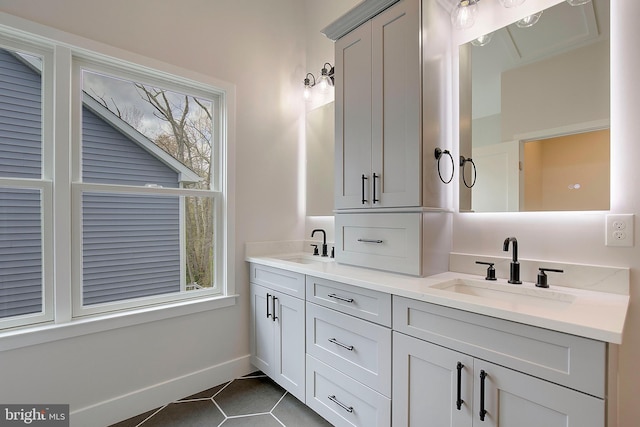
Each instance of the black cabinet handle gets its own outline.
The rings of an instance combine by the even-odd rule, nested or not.
[[[348,406],[338,400],[337,399],[335,395],[331,395],[327,397],[329,398],[328,399],[335,403],[346,411],[350,413],[353,413],[353,408],[352,406]]]
[[[270,310],[269,303],[269,299],[272,297],[271,294],[267,293],[266,298],[266,317],[269,318],[271,317],[271,315],[269,311]]]
[[[365,197],[365,181],[369,178],[364,174],[363,173],[361,178],[362,182],[362,203],[363,205],[367,203],[367,201]]]
[[[274,322],[279,318],[276,316],[276,300],[278,299],[275,295],[273,296],[272,297],[272,310],[273,314],[272,319]]]
[[[354,350],[354,346],[352,345],[343,344],[336,339],[334,338],[329,338],[328,341],[341,347],[346,349],[350,351],[352,351]]]
[[[352,298],[348,298],[342,297],[336,294],[329,294],[328,297],[332,298],[349,303],[353,303],[354,301],[354,299]]]
[[[461,410],[461,407],[464,402],[461,397],[461,382],[462,370],[464,366],[461,362],[457,362],[457,398],[456,402],[457,410]]]
[[[376,192],[376,179],[380,179],[380,175],[377,175],[375,172],[373,175],[373,204],[375,204],[380,201],[380,200],[376,198],[377,193]]]
[[[485,408],[485,380],[487,376],[486,372],[482,369],[480,372],[480,378],[481,382],[480,387],[480,411],[479,413],[480,421],[485,421],[485,416],[487,412]]]

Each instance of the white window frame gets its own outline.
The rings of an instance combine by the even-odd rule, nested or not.
[[[41,316],[17,316],[0,323],[0,351],[8,350],[112,329],[171,318],[234,305],[237,297],[235,293],[235,241],[234,237],[235,187],[235,85],[192,71],[64,32],[0,12],[0,44],[8,48],[43,57],[43,180],[0,180],[0,185],[43,189],[43,215],[44,311]],[[219,146],[211,147],[219,153],[217,161],[218,182],[211,183],[218,192],[215,199],[215,230],[218,247],[216,251],[216,279],[222,291],[219,295],[193,294],[192,298],[167,301],[157,301],[152,305],[139,304],[112,312],[76,314],[73,310],[73,281],[77,274],[72,268],[72,259],[78,249],[72,245],[73,220],[69,214],[75,194],[86,185],[78,182],[78,177],[71,174],[78,172],[78,154],[73,147],[76,131],[70,124],[74,121],[75,110],[81,111],[81,101],[73,103],[78,88],[73,72],[75,59],[121,68],[130,68],[136,72],[159,79],[186,82],[204,91],[218,94],[220,105],[219,123],[214,124]]]
[[[53,166],[53,140],[52,136],[53,124],[53,77],[43,72],[41,78],[42,125],[41,156],[42,171],[40,179],[15,178],[6,178],[0,177],[0,188],[25,189],[39,190],[41,194],[41,212],[42,272],[42,307],[39,313],[0,318],[0,330],[34,324],[39,324],[54,321],[54,298],[53,285],[54,281],[53,232],[53,220],[51,215],[46,215],[53,209],[53,184],[52,180]],[[16,37],[3,37],[0,41],[0,48],[29,54],[41,58],[43,70],[50,69],[53,62],[53,52],[50,47],[21,41]]]

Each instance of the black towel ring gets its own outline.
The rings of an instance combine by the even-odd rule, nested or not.
[[[448,184],[451,182],[454,176],[455,163],[453,158],[449,150],[443,150],[438,147],[439,148],[435,148],[434,155],[438,162],[437,166],[438,170],[438,173],[439,177],[443,183]],[[441,173],[440,166],[440,161],[443,155],[444,154],[448,155],[451,161],[452,167],[451,177],[447,180],[444,180]]]
[[[460,156],[460,160],[461,172],[464,184],[467,188],[471,188],[475,185],[477,177],[477,171],[476,166],[472,158],[465,158],[462,156]],[[471,163],[473,167],[473,179],[471,185],[468,184],[466,180],[465,173],[465,169],[466,163]]]

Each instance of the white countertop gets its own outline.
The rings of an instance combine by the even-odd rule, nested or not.
[[[552,285],[547,289],[536,288],[534,284],[525,282],[521,285],[512,285],[502,278],[495,282],[483,281],[485,277],[453,272],[447,272],[427,277],[414,277],[340,264],[332,261],[326,262],[319,261],[306,264],[285,260],[303,257],[309,258],[309,254],[280,254],[271,256],[247,256],[246,261],[283,269],[335,281],[480,314],[620,345],[629,302],[629,296],[612,293],[593,291]],[[481,281],[477,283],[499,292],[505,292],[510,298],[504,299],[470,295],[436,288],[444,282],[457,279],[467,279]],[[550,296],[554,294],[561,299],[571,299],[570,303],[563,304],[551,299],[547,305],[544,298],[529,298],[533,295]],[[526,294],[521,299],[517,294]]]

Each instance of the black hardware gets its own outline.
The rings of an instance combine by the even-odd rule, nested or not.
[[[330,258],[335,258],[335,248],[336,247],[332,246]]]
[[[477,178],[477,171],[476,166],[472,158],[466,158],[462,156],[460,156],[460,160],[461,172],[464,184],[467,188],[471,188],[475,185]],[[471,163],[473,167],[473,179],[471,184],[469,185],[466,180],[465,172],[465,168],[467,163]]]
[[[547,280],[547,276],[544,272],[552,272],[563,273],[564,271],[560,269],[543,268],[539,268],[539,272],[537,276],[537,281],[536,286],[542,288],[548,288],[549,286]]]
[[[485,380],[487,376],[486,372],[483,370],[481,370],[480,375],[481,384],[480,387],[480,409],[479,416],[481,421],[485,421],[485,416],[487,412],[485,408]]]
[[[507,283],[516,284],[521,284],[520,275],[520,265],[518,261],[518,243],[516,237],[509,237],[504,240],[503,248],[504,252],[509,250],[509,244],[511,241],[513,250],[512,255],[512,261],[510,265],[510,277]]]
[[[451,182],[454,176],[455,163],[452,155],[449,150],[443,150],[437,146],[434,151],[435,158],[437,159],[437,165],[438,173],[439,177],[443,183],[448,184]],[[452,169],[451,176],[448,180],[444,180],[441,173],[440,166],[440,161],[444,154],[448,155],[451,161],[451,165]]]
[[[350,413],[354,412],[353,411],[353,407],[349,406],[348,406],[344,404],[338,400],[337,399],[335,395],[331,395],[327,397],[329,398],[328,399],[335,403],[346,411]]]
[[[316,244],[311,244],[310,246],[314,247],[313,254],[314,255],[319,255],[318,249],[318,245]]]
[[[485,279],[486,280],[494,281],[498,279],[496,279],[496,272],[494,267],[494,263],[486,262],[476,261],[476,264],[486,265],[488,266]]]
[[[351,303],[355,302],[353,298],[348,298],[342,297],[338,295],[334,294],[329,294],[328,297],[336,299],[342,301],[350,303]]]
[[[464,402],[461,397],[461,380],[462,370],[464,366],[461,362],[457,362],[457,398],[456,402],[457,410],[461,410],[462,405]]]
[[[267,318],[271,317],[271,314],[269,312],[269,298],[271,298],[271,294],[267,293],[266,300],[266,312],[267,312],[266,316]]]
[[[275,322],[278,318],[276,315],[276,301],[278,298],[274,296],[272,296],[272,312],[273,310],[272,320]]]
[[[373,204],[375,204],[380,201],[380,200],[376,198],[376,179],[380,179],[380,175],[378,175],[375,173],[373,173]]]
[[[369,178],[364,174],[363,173],[361,178],[362,182],[362,200],[361,200],[363,205],[367,203],[367,199],[365,197],[365,181]]]
[[[354,350],[354,346],[352,345],[347,345],[340,342],[334,338],[329,338],[328,341],[341,347],[346,349],[350,351],[352,351]]]
[[[328,250],[326,240],[326,232],[322,229],[314,229],[311,234],[312,238],[316,232],[320,232],[323,234],[322,253],[322,257],[327,257],[328,255]]]

